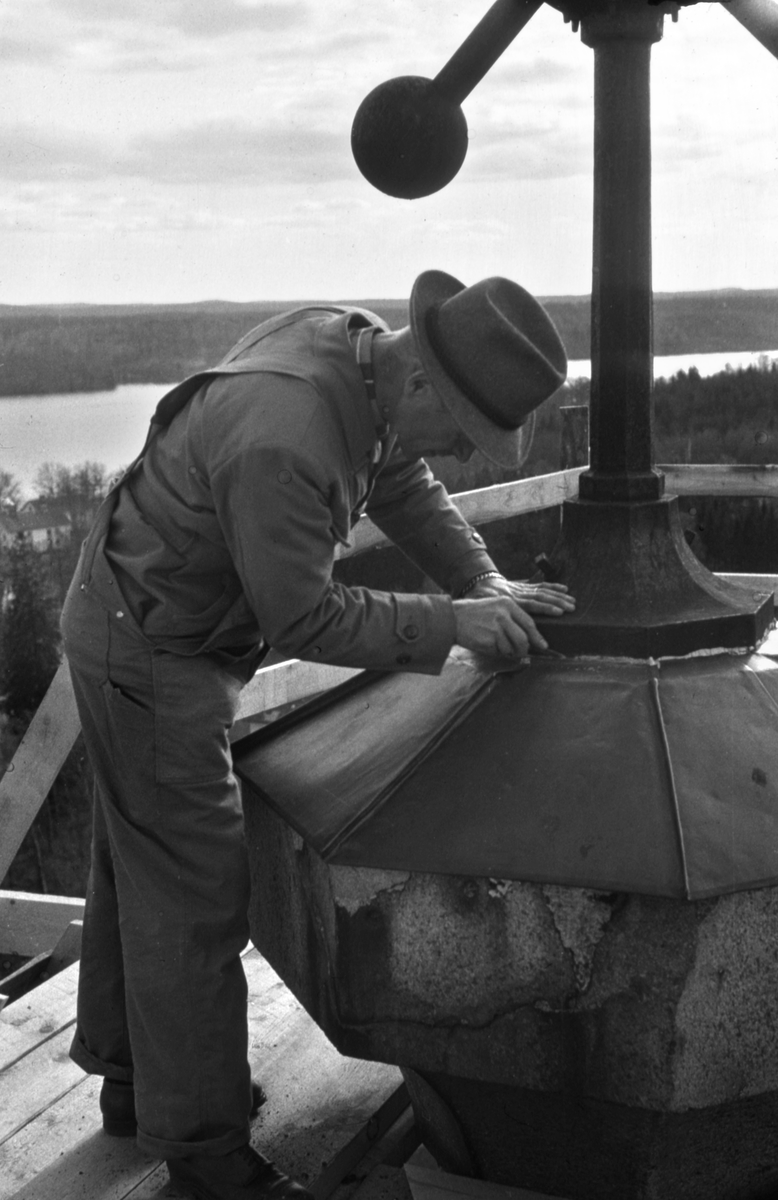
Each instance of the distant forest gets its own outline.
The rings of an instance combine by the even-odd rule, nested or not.
[[[67,306],[0,306],[0,396],[26,395],[107,390],[123,383],[171,383],[217,363],[247,329],[295,305],[295,301],[240,304],[213,301],[187,305]],[[778,290],[750,291],[732,290],[656,295],[654,303],[655,352],[660,355],[773,349],[778,347]],[[571,359],[589,358],[589,297],[545,297],[544,302],[559,329]],[[403,300],[349,300],[379,314],[395,329],[407,323],[407,302]]]
[[[695,368],[680,372],[668,380],[657,380],[654,389],[654,442],[656,463],[731,463],[765,465],[778,462],[778,364],[765,359],[756,365],[702,377]],[[706,566],[715,571],[778,573],[778,501],[769,498],[701,497],[683,498],[680,503],[687,541]],[[539,408],[529,454],[520,472],[504,472],[476,453],[464,466],[451,458],[430,460],[431,467],[452,494],[513,479],[559,471],[562,430],[561,406],[589,404],[589,380],[578,378]],[[491,550],[505,571],[519,577],[532,573],[534,553],[552,546],[559,513],[548,511],[525,519],[526,536],[517,538],[510,522],[498,522],[486,536]]]

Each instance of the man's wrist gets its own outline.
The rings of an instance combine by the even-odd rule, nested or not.
[[[487,579],[499,579],[501,580],[505,578],[498,570],[491,569],[478,573],[469,579],[456,595],[454,599],[463,599],[483,581]]]

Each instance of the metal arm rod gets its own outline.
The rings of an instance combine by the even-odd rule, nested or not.
[[[763,46],[778,58],[778,4],[773,0],[722,0],[724,8],[742,24]]]
[[[539,8],[543,0],[497,0],[433,80],[437,91],[456,104],[460,104],[489,70]]]

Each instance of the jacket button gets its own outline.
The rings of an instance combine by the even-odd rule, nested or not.
[[[125,615],[123,611],[119,610],[116,613],[116,617],[121,619]]]
[[[409,640],[415,640],[419,635],[419,628],[413,624],[407,624],[403,630],[403,635]]]
[[[290,471],[284,469],[279,471],[277,477],[278,481],[283,484],[287,484],[291,482],[292,476]]]
[[[411,661],[411,656],[408,654],[401,654],[396,659],[397,663],[402,666],[409,664]]]

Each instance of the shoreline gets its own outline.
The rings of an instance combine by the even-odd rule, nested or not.
[[[778,347],[769,349],[751,349],[715,351],[692,351],[667,355],[654,355],[654,379],[667,379],[696,365],[701,376],[705,377],[731,369],[735,371],[764,366],[768,369],[772,363],[778,362]],[[0,401],[32,402],[38,400],[64,399],[76,396],[93,397],[102,394],[108,397],[116,397],[120,390],[130,388],[158,388],[160,397],[187,376],[183,375],[167,381],[151,380],[137,380],[114,383],[107,386],[76,386],[58,391],[3,392],[0,381]],[[591,370],[590,359],[570,358],[568,366],[568,380],[590,378]],[[697,363],[688,363],[689,359],[696,359]]]

